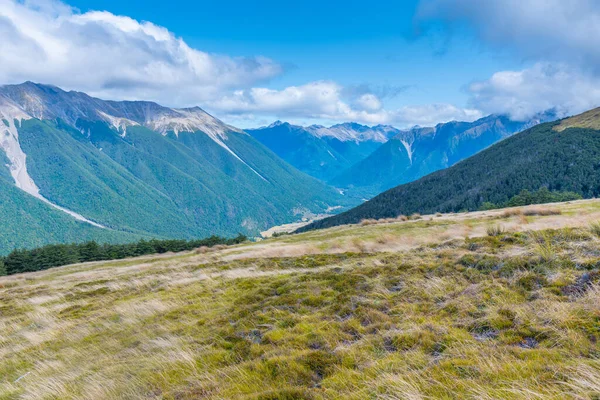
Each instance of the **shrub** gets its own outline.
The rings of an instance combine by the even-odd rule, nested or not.
[[[379,222],[377,220],[373,219],[363,219],[362,221],[361,219],[360,225],[363,226],[375,225]]]
[[[499,225],[489,225],[486,231],[488,236],[496,237],[499,236],[503,235],[506,231],[505,231],[504,227],[503,227]]]
[[[523,215],[528,216],[542,216],[561,215],[562,211],[557,209],[545,208],[534,208],[530,209],[521,211]]]
[[[523,214],[522,210],[518,209],[508,209],[503,212],[501,216],[503,218],[510,218],[510,217],[523,215]]]
[[[556,209],[548,208],[544,208],[536,207],[538,208],[524,209],[526,210],[517,209],[513,209],[505,210],[502,214],[502,218],[507,218],[515,216],[542,216],[561,215],[563,211]]]

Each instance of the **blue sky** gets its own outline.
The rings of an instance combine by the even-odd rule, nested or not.
[[[398,126],[429,125],[453,119],[470,120],[491,113],[506,113],[517,119],[526,119],[551,107],[567,115],[598,105],[597,80],[597,46],[600,6],[593,0],[573,0],[575,4],[552,0],[499,0],[491,3],[474,0],[419,0],[367,2],[363,1],[305,1],[292,4],[278,1],[209,1],[71,0],[66,3],[53,0],[0,0],[0,26],[11,40],[0,47],[8,66],[0,64],[0,79],[7,84],[32,79],[112,99],[148,99],[172,106],[198,105],[236,126],[251,127],[282,119],[304,124],[315,123],[331,124],[350,120],[369,124],[386,123]],[[42,53],[33,67],[19,68],[20,57],[32,59],[31,53]]]
[[[174,3],[161,1],[76,0],[69,3],[84,12],[92,10],[107,10],[113,13],[155,23],[169,29],[192,46],[208,52],[240,56],[263,55],[286,65],[286,72],[270,82],[269,87],[280,89],[289,86],[317,80],[333,80],[345,86],[368,85],[391,88],[396,95],[385,100],[387,106],[436,102],[467,106],[468,97],[463,87],[473,80],[485,79],[498,70],[521,66],[518,60],[489,51],[467,34],[455,35],[451,40],[434,32],[418,33],[415,18],[418,0],[378,2],[377,7],[371,7],[366,1],[305,1],[294,4],[278,1],[240,1],[218,2],[179,1]]]

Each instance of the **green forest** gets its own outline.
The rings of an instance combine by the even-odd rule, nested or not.
[[[545,187],[543,187],[533,193],[526,189],[522,190],[519,194],[512,197],[507,202],[496,204],[489,202],[484,202],[480,209],[483,210],[490,210],[503,208],[525,206],[527,205],[552,203],[579,200],[583,198],[580,194],[573,192],[552,192]]]
[[[31,250],[21,249],[15,250],[5,257],[0,257],[0,275],[9,275],[26,272],[38,271],[60,266],[85,262],[121,259],[151,254],[160,254],[170,252],[188,251],[205,246],[210,247],[217,245],[230,245],[242,243],[247,240],[246,236],[240,234],[236,237],[227,239],[219,236],[212,236],[208,238],[196,240],[141,240],[135,243],[123,244],[99,244],[94,241],[84,243],[58,244],[49,245]]]

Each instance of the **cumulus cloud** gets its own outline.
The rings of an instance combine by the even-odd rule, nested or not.
[[[391,112],[390,122],[402,126],[416,125],[425,126],[433,126],[438,123],[453,121],[462,121],[471,122],[483,117],[484,115],[480,110],[473,108],[462,108],[449,104],[433,104],[405,106]]]
[[[355,101],[358,106],[363,109],[372,112],[380,110],[383,106],[380,100],[373,94],[364,94],[359,97]]]
[[[389,99],[394,98],[407,91],[413,86],[409,85],[403,85],[381,84],[379,85],[364,83],[356,85],[349,85],[344,87],[343,92],[344,96],[351,97],[357,97],[366,94],[370,94],[374,95],[380,99]]]
[[[448,34],[453,31],[454,26],[467,23],[484,43],[494,48],[503,48],[517,55],[530,65],[520,70],[497,72],[487,80],[470,84],[467,91],[471,94],[470,105],[487,113],[501,113],[509,115],[516,119],[526,119],[540,112],[552,109],[562,116],[575,114],[600,105],[600,48],[597,44],[600,37],[600,2],[593,0],[516,0],[494,1],[466,0],[421,0],[416,18],[421,27],[431,21],[438,21],[448,28]]]
[[[92,95],[108,99],[151,100],[170,106],[200,105],[220,116],[228,116],[237,121],[258,121],[274,115],[282,119],[298,118],[337,121],[353,121],[370,124],[392,124],[403,127],[416,124],[427,125],[453,120],[472,120],[482,115],[475,110],[458,108],[448,104],[438,104],[387,109],[383,103],[407,90],[408,86],[362,84],[345,86],[331,81],[318,81],[277,89],[267,88],[265,83],[282,74],[285,68],[276,61],[263,57],[236,57],[208,53],[191,47],[182,39],[164,27],[103,11],[81,12],[57,0],[0,0],[0,83],[20,83],[27,80],[56,85],[68,89],[84,91]]]
[[[403,127],[417,124],[422,125],[427,125],[454,120],[472,121],[483,116],[479,111],[471,109],[463,109],[447,104],[436,104],[420,106],[408,106],[390,110],[383,108],[381,100],[374,93],[367,93],[348,98],[346,90],[337,83],[329,81],[318,81],[299,86],[293,86],[278,90],[263,88],[254,88],[247,90],[240,90],[213,103],[212,107],[223,112],[235,115],[269,114],[282,118],[307,118],[336,121],[353,121],[371,124],[393,124]]]
[[[489,113],[502,113],[510,115],[513,119],[524,120],[541,111],[552,109],[560,116],[573,115],[590,109],[600,105],[600,77],[563,63],[537,63],[533,67],[518,71],[504,71],[496,73],[489,79],[485,81],[472,83],[469,88],[472,95],[472,104],[477,108]]]
[[[30,0],[23,2],[12,0],[0,0],[0,30],[2,37],[0,44],[0,54],[4,55],[0,64],[0,82],[15,83],[30,80],[91,92],[96,95],[114,98],[139,98],[159,100],[173,104],[183,104],[210,99],[219,93],[230,88],[248,87],[279,75],[284,71],[281,65],[265,57],[236,58],[206,53],[190,47],[182,40],[166,29],[148,22],[140,22],[125,16],[119,16],[106,12],[93,11],[82,14],[61,2],[50,0]]]

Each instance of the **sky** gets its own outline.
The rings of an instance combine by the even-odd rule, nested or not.
[[[301,2],[245,1],[67,0],[0,0],[0,84],[13,84],[28,80],[80,91],[105,99],[151,100],[170,107],[199,106],[232,125],[244,128],[266,125],[278,119],[300,124],[332,124],[351,121],[370,125],[389,124],[401,128],[416,125],[428,126],[451,120],[470,121],[492,113],[505,114],[516,120],[525,120],[551,109],[563,117],[600,106],[600,2],[593,0],[481,0],[327,1],[306,0]]]

